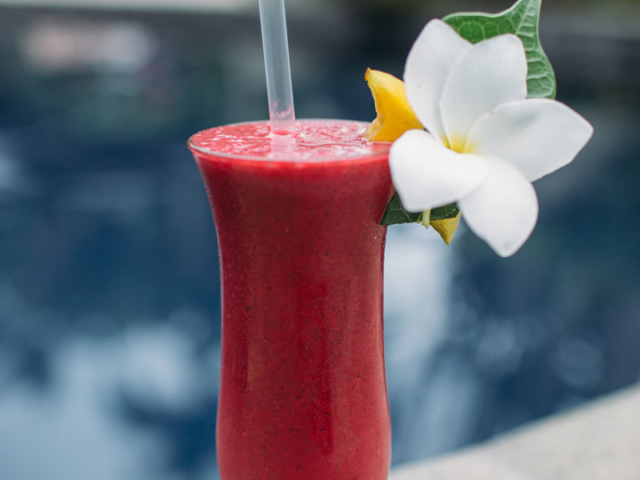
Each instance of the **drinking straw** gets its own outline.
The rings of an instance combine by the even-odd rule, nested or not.
[[[288,134],[295,133],[296,129],[289,53],[284,0],[259,0],[264,55],[271,126],[273,134]]]

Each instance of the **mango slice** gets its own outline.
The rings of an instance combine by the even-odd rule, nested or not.
[[[445,243],[448,245],[450,244],[457,229],[458,228],[461,216],[461,212],[459,212],[457,216],[449,219],[435,220],[430,221],[430,225],[439,233]]]
[[[393,142],[408,130],[424,128],[413,111],[407,100],[404,82],[391,75],[377,70],[367,69],[365,77],[373,95],[377,117],[365,132],[364,137],[370,141]]]

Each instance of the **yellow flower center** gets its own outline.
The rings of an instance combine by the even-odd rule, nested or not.
[[[445,146],[449,149],[461,154],[467,154],[474,153],[475,147],[469,143],[465,137],[461,136],[453,135],[450,139],[447,136],[443,136],[442,140]]]

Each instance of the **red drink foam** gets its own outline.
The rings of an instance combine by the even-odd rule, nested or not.
[[[272,135],[270,126],[268,122],[238,124],[215,128],[198,133],[191,138],[190,144],[201,152],[217,154],[218,155],[280,161],[321,161],[340,160],[377,154],[387,154],[389,147],[387,143],[370,143],[361,137],[368,124],[360,122],[345,121],[310,120],[297,122],[299,132],[294,136]]]

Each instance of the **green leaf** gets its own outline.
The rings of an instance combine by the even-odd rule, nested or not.
[[[501,13],[496,14],[476,13],[458,13],[445,17],[444,21],[454,28],[459,34],[470,42],[475,43],[503,34],[516,34],[523,42],[527,56],[528,64],[528,97],[537,97],[556,98],[556,83],[554,70],[539,41],[539,19],[542,0],[519,0],[513,7]]]
[[[411,213],[406,211],[403,207],[397,193],[394,193],[386,209],[380,222],[381,225],[389,225],[411,223],[419,222],[422,215],[422,213]]]
[[[448,205],[431,210],[430,220],[442,220],[456,217],[458,215],[459,211],[458,205],[454,203]]]
[[[422,221],[423,213],[412,213],[405,210],[397,193],[395,193],[391,199],[380,222],[381,225],[388,225],[412,223],[419,223]],[[429,220],[439,220],[453,218],[458,215],[459,210],[456,204],[452,204],[431,210]]]

